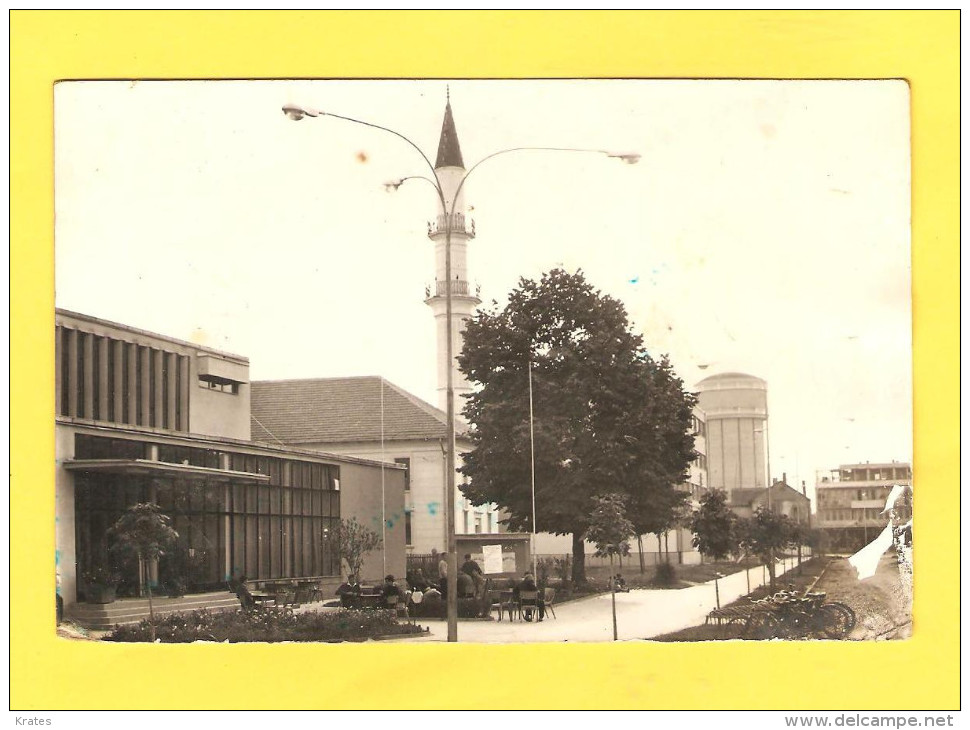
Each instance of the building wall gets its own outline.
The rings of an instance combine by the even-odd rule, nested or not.
[[[405,574],[405,499],[404,495],[405,473],[402,468],[384,468],[351,464],[341,464],[341,493],[340,502],[342,519],[356,518],[363,525],[382,535],[384,541],[382,549],[370,553],[365,556],[361,572],[361,580],[376,583],[389,573],[402,578]],[[385,526],[382,532],[382,514]],[[382,511],[382,498],[385,506]]]
[[[66,428],[55,428],[55,555],[60,585],[60,594],[66,607],[76,602],[77,588],[75,536],[75,499],[73,475],[64,468],[64,462],[74,458],[74,430]]]
[[[343,454],[387,462],[405,458],[410,460],[409,487],[405,494],[405,509],[410,528],[411,541],[408,545],[408,551],[417,554],[429,554],[431,550],[444,551],[446,544],[446,529],[443,509],[445,497],[445,461],[442,442],[412,440],[385,442],[383,450],[379,443],[361,442],[336,444],[328,443],[301,444],[302,447],[337,454]],[[458,492],[456,496],[455,515],[456,532],[474,531],[476,519],[481,519],[486,534],[499,533],[497,510],[487,506],[473,507]],[[459,442],[459,460],[461,446]]]
[[[710,377],[698,383],[698,404],[706,418],[707,439],[706,443],[709,486],[729,491],[741,488],[766,487],[766,473],[767,386],[764,381],[756,377],[737,373],[730,373]]]
[[[185,432],[246,440],[250,439],[250,419],[249,364],[246,358],[64,310],[57,310],[55,336],[55,406],[57,415],[83,422],[141,426],[163,431]]]

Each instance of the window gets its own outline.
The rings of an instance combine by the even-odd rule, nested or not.
[[[200,377],[199,380],[199,387],[209,390],[232,394],[234,395],[238,394],[239,384],[234,382],[220,382],[204,379]]]
[[[410,458],[400,457],[402,458],[395,458],[394,463],[405,466],[404,483],[404,487],[405,491],[410,491]]]
[[[474,533],[478,534],[482,533],[483,529],[483,515],[480,513],[476,513],[474,517]]]
[[[410,511],[405,511],[405,537],[406,545],[412,545],[412,515]]]

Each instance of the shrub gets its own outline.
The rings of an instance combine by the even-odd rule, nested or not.
[[[447,618],[447,604],[445,600],[436,597],[410,607],[410,615],[422,618]],[[458,618],[476,618],[481,616],[483,611],[481,600],[473,598],[459,598],[458,603]]]
[[[361,641],[382,636],[420,633],[420,627],[398,623],[394,611],[380,610],[344,610],[298,614],[289,609],[257,608],[257,609],[215,613],[204,610],[167,616],[156,623],[156,639],[164,643],[186,643],[200,640],[236,643],[243,642],[318,641]],[[138,624],[116,627],[104,640],[119,642],[151,642],[151,625],[145,620]]]
[[[675,584],[677,580],[676,571],[673,564],[666,562],[660,562],[657,566],[653,581],[655,585],[663,587],[669,587]]]

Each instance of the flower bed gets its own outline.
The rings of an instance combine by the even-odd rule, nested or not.
[[[343,610],[326,612],[295,614],[290,609],[260,608],[247,611],[221,612],[200,611],[170,615],[156,622],[156,638],[163,643],[187,643],[195,641],[236,642],[280,642],[285,641],[308,642],[365,641],[372,638],[418,634],[422,631],[420,627],[399,623],[391,610]],[[149,621],[145,620],[136,625],[120,626],[103,638],[107,641],[126,642],[150,642]]]

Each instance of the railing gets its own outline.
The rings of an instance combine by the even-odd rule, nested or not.
[[[453,216],[451,229],[453,233],[457,233],[471,238],[475,238],[475,223],[473,219],[469,219],[470,228],[466,228],[466,221],[464,213],[454,213]],[[437,215],[436,221],[429,221],[427,235],[431,237],[445,234],[447,225],[446,220],[447,216],[445,214]]]
[[[471,283],[463,280],[453,280],[451,283],[451,292],[452,296],[473,296],[480,299],[480,285]],[[425,297],[430,298],[433,296],[438,297],[443,297],[447,295],[447,283],[439,280],[435,282],[434,289],[434,294],[432,295],[432,288],[429,284],[425,286]]]

